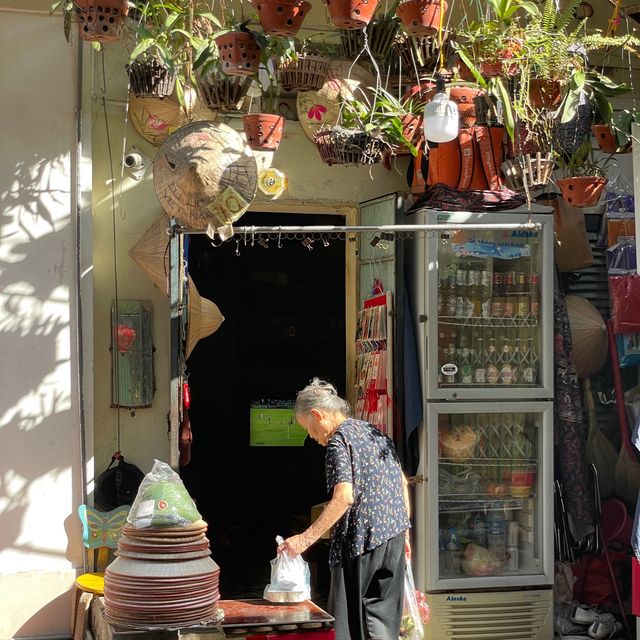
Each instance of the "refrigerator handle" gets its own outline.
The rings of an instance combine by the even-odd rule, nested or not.
[[[425,359],[424,357],[425,365],[425,370],[429,370],[428,369],[429,356],[428,345],[429,338],[427,334],[425,337]]]

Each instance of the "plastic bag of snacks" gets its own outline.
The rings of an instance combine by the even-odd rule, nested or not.
[[[429,608],[423,593],[416,590],[412,572],[410,557],[406,557],[406,563],[404,593],[404,603],[399,640],[422,640],[424,637],[424,625],[429,622],[430,615]]]
[[[174,472],[168,464],[155,460],[152,470],[146,475],[141,484],[134,502],[127,518],[128,522],[137,528],[172,526],[186,526],[202,518],[178,474]]]

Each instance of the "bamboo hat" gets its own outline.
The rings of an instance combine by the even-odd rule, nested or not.
[[[229,237],[230,226],[243,215],[255,197],[257,186],[257,164],[255,156],[239,133],[224,124],[208,121],[199,121],[185,125],[172,134],[159,149],[154,161],[153,172],[155,189],[163,209],[182,224],[194,230],[205,230],[211,225],[220,230],[226,230],[225,236]]]
[[[201,297],[194,284],[190,276],[188,278],[188,301],[187,334],[186,349],[185,358],[188,358],[198,341],[214,333],[220,326],[224,320],[224,317],[217,306],[212,301]]]
[[[142,237],[129,251],[129,255],[151,281],[164,295],[168,295],[169,252],[168,247],[170,239],[167,233],[169,226],[169,217],[163,213],[145,233]]]
[[[573,352],[578,378],[582,379],[591,377],[598,373],[604,365],[608,355],[607,332],[605,323],[599,311],[585,298],[575,295],[567,295],[566,300],[567,311],[570,327],[573,346]]]

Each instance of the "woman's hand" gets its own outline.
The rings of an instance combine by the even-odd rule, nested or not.
[[[285,553],[291,557],[302,554],[310,545],[303,533],[299,535],[295,535],[286,539],[277,549],[278,553]]]

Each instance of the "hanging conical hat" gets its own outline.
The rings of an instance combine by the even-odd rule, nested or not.
[[[169,217],[163,213],[136,244],[129,250],[129,255],[162,293],[168,296],[169,251],[168,246],[171,238],[166,234],[170,224]]]
[[[573,346],[573,353],[578,377],[582,379],[591,377],[598,373],[604,365],[608,355],[607,332],[605,323],[599,311],[586,299],[576,295],[570,295],[565,298]]]
[[[257,165],[255,156],[239,133],[224,124],[208,121],[186,124],[170,136],[158,151],[154,163],[154,183],[159,200],[165,211],[184,225],[192,229],[203,230],[210,224],[217,228],[227,227],[241,217],[255,197],[257,186]]]
[[[190,276],[188,278],[188,294],[187,341],[185,358],[188,358],[196,344],[200,340],[214,333],[220,326],[224,320],[224,318],[219,309],[213,302],[200,296]]]

